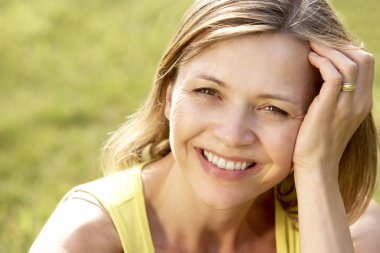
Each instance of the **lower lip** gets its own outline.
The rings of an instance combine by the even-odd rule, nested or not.
[[[257,164],[254,166],[248,169],[244,170],[230,170],[222,169],[209,162],[203,155],[201,150],[196,148],[196,152],[198,156],[202,166],[203,170],[209,175],[214,178],[223,179],[221,180],[230,181],[235,181],[240,180],[245,177],[249,174],[257,170],[258,165]]]

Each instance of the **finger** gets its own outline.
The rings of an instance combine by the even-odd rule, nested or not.
[[[355,83],[357,81],[358,69],[358,64],[349,57],[343,53],[337,50],[330,47],[325,46],[321,44],[318,44],[314,42],[310,42],[310,45],[312,49],[313,50],[319,55],[328,58],[343,76],[343,82],[351,83]]]
[[[352,84],[357,86],[361,86],[362,84],[357,82],[358,68],[358,64],[349,57],[341,52],[337,50],[318,43],[311,42],[310,45],[312,49],[317,53],[324,57],[328,58],[341,74],[343,78],[342,79],[342,87],[346,84]],[[337,107],[340,110],[338,111],[347,112],[341,115],[343,116],[347,114],[346,113],[350,111],[354,101],[354,97],[362,97],[361,91],[341,90],[338,100]]]
[[[355,81],[357,85],[357,89],[355,93],[363,94],[372,94],[372,88],[374,72],[374,57],[369,53],[357,47],[348,45],[344,48],[338,49],[334,49],[315,42],[310,42],[311,48],[323,56],[331,58],[334,64],[342,74],[344,78],[343,82],[351,82]],[[346,59],[346,65],[343,61],[336,61],[332,59]],[[338,66],[338,62],[342,62],[343,65],[339,64]],[[356,77],[354,76],[356,71]]]
[[[309,60],[312,65],[318,69],[324,82],[320,90],[319,94],[319,98],[321,103],[324,107],[331,108],[331,106],[335,106],[338,97],[341,91],[341,86],[343,78],[340,72],[336,68],[331,61],[327,58],[319,55],[312,51],[309,54]]]
[[[367,93],[372,94],[372,89],[374,74],[374,67],[375,63],[373,55],[361,49],[357,48],[351,48],[349,49],[342,50],[342,51],[345,55],[357,63],[357,83],[361,85],[359,87],[358,85],[359,92],[363,91],[363,93]]]
[[[357,115],[362,115],[364,118],[371,111],[373,103],[373,94],[374,68],[375,63],[373,55],[366,51],[358,48],[349,48],[341,51],[357,63],[358,67],[357,84],[357,89],[356,89],[353,103],[356,104],[352,111]]]

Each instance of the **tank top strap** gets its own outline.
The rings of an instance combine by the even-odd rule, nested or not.
[[[276,253],[299,253],[299,234],[297,230],[294,226],[279,202],[275,197],[275,219],[276,247]]]
[[[143,187],[141,177],[141,170],[145,164],[141,164],[133,167],[76,187],[71,191],[78,192],[84,192],[94,197],[108,212],[118,232],[123,247],[124,253],[154,253],[154,249],[152,239],[150,232],[144,198]],[[275,199],[275,219],[276,253],[299,253],[299,234],[276,198]]]
[[[84,192],[93,196],[108,212],[117,230],[123,247],[124,253],[154,253],[154,249],[150,232],[145,205],[141,175],[141,170],[144,164],[140,164],[131,168],[111,174],[100,179],[76,187],[71,191],[78,192]]]

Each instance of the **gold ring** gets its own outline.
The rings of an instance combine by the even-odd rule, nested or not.
[[[352,82],[346,82],[342,84],[341,91],[346,92],[351,92],[355,91],[357,86],[356,83]]]

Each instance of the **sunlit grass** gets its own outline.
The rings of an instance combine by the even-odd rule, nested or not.
[[[0,209],[0,252],[26,252],[32,241],[63,194],[75,185],[100,176],[98,168],[100,147],[107,136],[107,132],[114,130],[143,100],[150,86],[155,71],[155,67],[185,8],[189,5],[189,1],[162,0],[158,1],[106,1],[102,0],[86,1],[69,0],[65,1],[53,1],[45,0],[27,1],[7,0],[0,3],[0,144],[0,192],[1,196]]]
[[[0,4],[0,209],[0,252],[25,252],[63,194],[73,186],[101,176],[98,169],[100,148],[108,133],[116,128],[143,100],[151,84],[157,62],[175,30],[184,11],[191,1],[162,0],[158,1],[139,0],[117,1],[95,0],[91,1],[71,0],[61,1],[39,0],[32,1],[12,0],[3,0]],[[376,0],[362,2],[338,0],[334,2],[356,33],[366,41],[369,49],[380,57],[379,47],[375,43],[380,40],[377,15],[367,15],[376,12]],[[375,80],[379,82],[379,70]],[[379,193],[376,198],[380,200]]]

